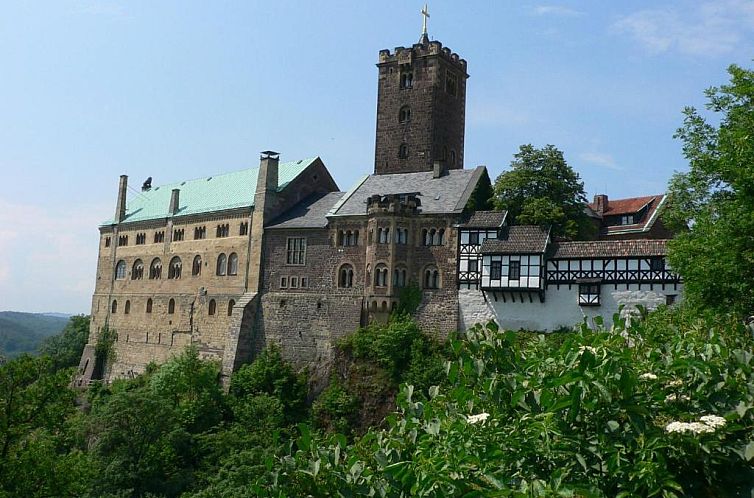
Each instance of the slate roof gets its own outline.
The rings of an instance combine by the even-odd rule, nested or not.
[[[481,253],[503,254],[544,253],[546,249],[549,238],[549,228],[545,229],[541,227],[532,225],[505,226],[501,231],[501,237],[498,239],[488,239],[483,242],[481,249]]]
[[[433,171],[379,175],[370,175],[355,185],[333,209],[327,216],[338,216],[361,215],[366,214],[367,199],[371,196],[376,194],[385,195],[389,194],[418,193],[421,204],[421,212],[425,214],[438,213],[461,213],[484,170],[483,165],[471,170],[460,169],[456,170],[449,170],[443,177],[433,178]]]
[[[333,207],[345,194],[345,192],[332,192],[324,194],[312,194],[287,212],[282,215],[272,222],[266,228],[280,229],[285,228],[325,228],[328,222],[326,215]]]
[[[667,239],[638,239],[634,240],[608,240],[590,241],[560,242],[556,244],[552,259],[607,257],[663,256],[667,254]]]
[[[149,191],[131,192],[127,202],[126,216],[122,222],[125,223],[170,217],[169,206],[172,189],[180,189],[179,200],[179,210],[174,216],[179,216],[253,206],[259,167],[153,187]],[[279,173],[278,190],[281,190],[318,158],[307,159],[279,164]],[[103,223],[103,225],[115,224],[112,218]]]
[[[475,211],[467,221],[458,226],[462,228],[498,228],[502,226],[505,220],[508,211]]]

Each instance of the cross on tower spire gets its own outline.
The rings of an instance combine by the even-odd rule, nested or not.
[[[420,40],[421,43],[428,43],[429,39],[428,40],[427,21],[430,16],[428,9],[428,5],[425,3],[424,7],[420,12],[423,17],[423,23],[422,34]]]

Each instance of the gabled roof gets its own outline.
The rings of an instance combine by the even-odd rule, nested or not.
[[[268,225],[264,228],[280,229],[287,228],[325,228],[328,223],[326,215],[333,207],[345,194],[344,192],[331,192],[326,194],[320,193],[312,194]]]
[[[341,216],[366,215],[367,199],[373,195],[401,194],[406,193],[418,193],[421,204],[421,210],[422,214],[461,213],[484,170],[483,165],[471,170],[459,169],[450,171],[438,178],[433,178],[433,171],[377,175],[369,175],[352,188],[331,211],[327,216]]]
[[[470,216],[468,220],[458,226],[464,228],[499,228],[503,226],[508,211],[476,211]]]
[[[580,258],[605,257],[628,257],[651,256],[663,256],[667,254],[667,239],[636,239],[634,240],[610,240],[588,241],[560,242],[555,245],[555,250],[552,259]]]
[[[180,189],[178,212],[171,216],[180,216],[218,211],[253,206],[259,168],[255,167],[238,171],[158,186],[146,191],[131,193],[127,203],[126,215],[122,223],[126,223],[171,217],[169,206],[172,189]],[[278,165],[278,192],[282,189],[319,158],[311,158],[297,161],[282,163]],[[103,225],[114,225],[114,219],[108,219]]]
[[[654,207],[657,206],[664,196],[662,193],[657,195],[621,199],[609,199],[607,207],[602,214],[604,216],[615,216],[635,213],[654,201]],[[597,208],[596,203],[589,203],[588,206],[595,211]]]
[[[548,245],[550,229],[532,225],[520,225],[502,227],[500,239],[488,239],[484,241],[481,248],[481,252],[485,254],[507,254],[544,253]]]

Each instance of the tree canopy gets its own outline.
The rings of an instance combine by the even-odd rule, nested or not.
[[[672,228],[688,228],[670,243],[669,262],[684,277],[686,299],[693,304],[749,314],[754,311],[754,166],[754,72],[732,65],[729,69],[731,80],[729,84],[708,89],[705,93],[708,99],[707,108],[715,114],[708,120],[692,107],[684,109],[685,121],[675,136],[683,141],[683,152],[689,163],[689,172],[675,174],[670,182],[669,190],[671,202],[665,218]]]
[[[552,233],[559,236],[572,237],[587,233],[590,225],[584,210],[586,200],[583,183],[578,175],[566,162],[561,151],[551,144],[540,149],[529,144],[520,146],[519,152],[514,155],[510,170],[503,173],[496,179],[494,187],[496,208],[507,210],[509,223],[552,226]]]

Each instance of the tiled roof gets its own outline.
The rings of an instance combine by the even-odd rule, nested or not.
[[[635,213],[651,202],[655,200],[653,208],[657,206],[664,195],[660,194],[661,195],[656,195],[622,199],[608,199],[607,209],[603,212],[603,216],[615,216]],[[596,203],[589,203],[588,206],[592,209],[596,211],[597,208]]]
[[[609,240],[591,241],[561,242],[556,244],[553,259],[605,257],[658,256],[663,256],[667,254],[667,239],[637,239],[635,240]]]
[[[481,166],[471,170],[460,169],[448,171],[445,175],[434,179],[432,171],[423,172],[377,175],[370,175],[348,192],[340,204],[334,207],[328,216],[366,215],[367,200],[370,196],[378,194],[383,195],[391,194],[418,193],[421,204],[421,212],[425,214],[432,213],[460,213],[463,209],[485,168]]]
[[[543,253],[546,249],[549,238],[549,229],[545,229],[541,227],[532,225],[521,225],[519,226],[508,226],[501,229],[501,239],[488,239],[483,242],[481,249],[481,253],[506,254],[533,253]]]
[[[328,222],[326,216],[332,208],[345,194],[344,192],[333,192],[324,194],[313,194],[279,217],[265,228],[325,228]]]
[[[165,218],[170,217],[169,206],[172,189],[180,189],[179,200],[179,210],[174,216],[180,216],[253,206],[259,167],[248,169],[154,187],[147,191],[132,193],[127,201],[126,215],[123,223]],[[278,190],[281,190],[318,158],[312,158],[279,164],[278,178]],[[114,224],[114,219],[104,221],[103,225]]]
[[[460,227],[467,228],[498,228],[502,226],[505,220],[508,211],[475,211],[467,221],[459,225]]]

